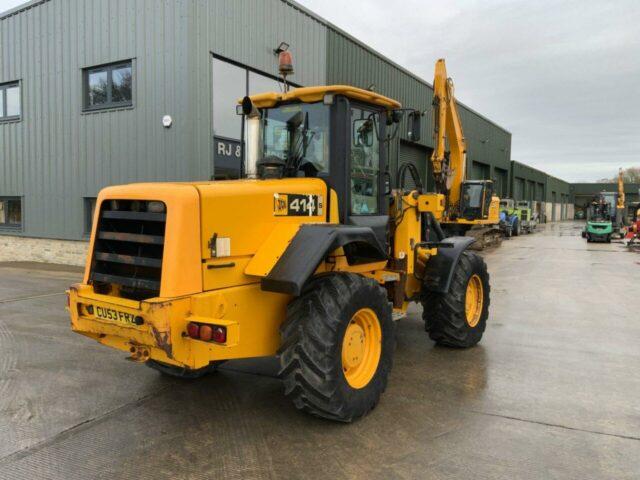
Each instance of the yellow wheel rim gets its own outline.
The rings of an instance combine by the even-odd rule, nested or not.
[[[371,380],[377,371],[382,349],[382,333],[380,323],[375,312],[367,307],[359,310],[353,315],[345,332],[342,347],[342,363],[344,375],[349,385],[356,389],[364,388]]]
[[[467,286],[465,300],[466,321],[470,327],[475,327],[478,323],[482,314],[483,304],[483,286],[480,278],[477,274],[473,274],[470,278]]]

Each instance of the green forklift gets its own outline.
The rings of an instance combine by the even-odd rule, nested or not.
[[[604,192],[594,198],[587,210],[587,222],[585,227],[582,232],[582,237],[587,239],[587,242],[603,242],[610,243],[614,228],[612,214],[612,208],[615,212],[615,198],[611,195]]]

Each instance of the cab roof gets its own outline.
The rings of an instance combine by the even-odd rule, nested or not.
[[[251,100],[257,108],[267,108],[272,107],[282,102],[299,101],[306,103],[311,103],[321,101],[326,94],[343,95],[349,98],[360,101],[377,105],[389,109],[401,108],[401,104],[395,100],[389,98],[372,91],[366,90],[351,86],[341,85],[330,85],[324,86],[304,87],[293,89],[286,93],[279,93],[273,92],[258,94],[250,96]]]

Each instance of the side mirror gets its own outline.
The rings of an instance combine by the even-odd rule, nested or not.
[[[389,126],[400,123],[402,119],[403,115],[403,111],[401,110],[390,110],[392,111],[387,111],[386,118],[386,125]]]
[[[416,110],[410,113],[408,118],[409,128],[407,135],[410,141],[417,142],[421,139],[421,119],[422,115],[421,112]]]

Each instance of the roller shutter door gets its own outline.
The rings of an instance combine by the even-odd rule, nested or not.
[[[400,146],[399,159],[399,166],[405,163],[411,163],[415,165],[420,173],[420,176],[424,186],[427,187],[425,177],[426,177],[425,173],[429,153],[427,148],[402,142]],[[409,188],[415,187],[414,183],[410,175],[408,173],[405,177],[405,185]]]
[[[494,171],[495,173],[495,192],[499,197],[503,198],[508,196],[507,182],[508,176],[508,172],[505,170],[496,167]]]
[[[513,194],[514,200],[521,200],[525,199],[525,191],[524,193],[525,185],[525,180],[522,178],[516,177],[514,183],[514,190]]]
[[[468,178],[475,180],[485,180],[490,179],[490,166],[486,164],[478,162],[473,161],[471,168],[471,176]]]

